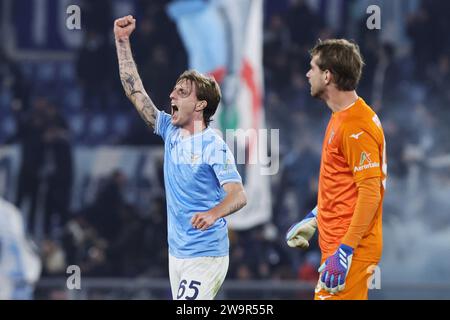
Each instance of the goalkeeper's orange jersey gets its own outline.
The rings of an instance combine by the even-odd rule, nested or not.
[[[322,253],[322,259],[325,259],[336,251],[348,229],[355,209],[358,193],[356,183],[365,179],[380,177],[381,199],[380,205],[367,231],[355,249],[353,259],[363,261],[376,262],[380,261],[382,250],[382,204],[384,193],[386,174],[385,138],[380,122],[374,111],[367,105],[363,99],[359,98],[352,106],[344,110],[333,113],[327,128],[323,143],[318,195],[318,217],[319,243]]]

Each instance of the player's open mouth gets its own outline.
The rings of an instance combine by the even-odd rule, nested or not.
[[[172,104],[171,107],[171,113],[172,117],[175,116],[175,115],[178,111],[178,107],[174,104]]]

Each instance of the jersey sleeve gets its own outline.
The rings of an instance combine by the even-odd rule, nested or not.
[[[162,137],[163,140],[165,141],[169,133],[174,127],[171,122],[171,116],[165,112],[164,111],[160,111],[158,110],[156,117],[156,121],[154,131],[154,133]]]
[[[381,177],[381,163],[380,146],[375,137],[376,135],[371,132],[370,127],[359,126],[355,125],[349,125],[343,128],[342,147],[344,156],[353,174],[355,183],[356,182],[375,177]]]
[[[242,179],[238,171],[236,166],[234,157],[231,151],[223,140],[219,141],[209,146],[208,151],[208,163],[212,168],[221,186],[223,186],[225,183],[234,182],[242,183]]]

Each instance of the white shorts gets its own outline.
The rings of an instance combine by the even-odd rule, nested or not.
[[[174,257],[169,254],[169,274],[171,286],[172,296],[174,300],[213,300],[223,283],[228,269],[229,261],[229,256],[215,257],[201,257],[182,259]]]

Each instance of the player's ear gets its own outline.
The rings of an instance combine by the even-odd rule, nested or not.
[[[197,103],[195,107],[195,111],[199,112],[205,109],[207,105],[207,102],[204,100],[202,100],[198,102]]]
[[[324,77],[325,82],[327,85],[331,83],[332,78],[333,74],[329,71],[331,70],[326,69],[328,70],[325,70],[324,75],[325,79]]]

